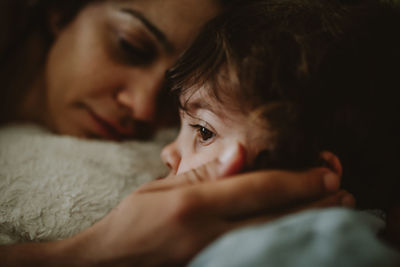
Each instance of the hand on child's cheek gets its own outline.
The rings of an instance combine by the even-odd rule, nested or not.
[[[184,149],[186,148],[181,149],[181,158],[176,174],[178,175],[186,172],[190,170],[195,169],[200,166],[212,161],[219,159],[222,154],[226,151],[231,150],[229,145],[222,142],[217,142],[208,146],[197,149]]]
[[[213,181],[237,174],[242,170],[245,164],[245,148],[240,144],[238,143],[233,145],[223,153],[220,157],[208,162],[205,164],[189,170],[178,175],[171,171],[167,177],[158,179],[143,185],[136,192],[145,192],[169,189],[187,185],[193,185],[199,183],[205,183],[209,181]]]
[[[179,136],[175,141],[166,146],[162,151],[161,156],[165,164],[170,168],[170,172],[166,178],[172,178],[178,175],[192,170],[196,171],[195,169],[211,162],[216,162],[217,170],[213,170],[214,177],[209,177],[212,179],[223,177],[240,172],[244,167],[246,160],[246,151],[243,145],[238,142],[233,142],[223,146],[217,146],[213,148],[210,146],[208,150],[193,153],[193,151],[182,149],[182,144],[179,143]]]
[[[218,175],[218,177],[206,177],[212,179],[216,179],[221,178],[238,173],[242,170],[245,164],[246,160],[246,152],[244,147],[240,143],[236,142],[232,143],[225,147],[218,147],[221,149],[211,149],[205,153],[202,154],[200,153],[186,160],[184,158],[178,168],[177,175],[190,171],[194,170],[199,167],[213,161],[217,161],[218,162],[217,166],[218,170],[214,170],[215,175]]]

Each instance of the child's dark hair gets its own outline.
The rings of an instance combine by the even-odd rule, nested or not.
[[[396,167],[399,162],[399,107],[396,91],[400,89],[400,36],[398,32],[400,25],[400,15],[399,8],[377,0],[353,1],[326,0],[322,1],[306,0],[259,0],[233,9],[208,24],[203,33],[169,73],[173,91],[179,94],[191,93],[202,85],[221,102],[228,101],[242,107],[244,112],[260,110],[269,126],[275,133],[273,149],[261,152],[255,164],[259,167],[299,170],[321,165],[320,152],[326,150],[333,152],[339,157],[344,168],[342,186],[355,195],[360,208],[386,208],[395,203],[399,203],[398,193],[400,182]]]

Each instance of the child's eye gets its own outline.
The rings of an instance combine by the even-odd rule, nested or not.
[[[203,141],[205,141],[209,140],[209,139],[214,137],[216,135],[213,132],[204,127],[200,127],[198,130],[201,137]]]
[[[189,125],[194,128],[195,128],[198,133],[198,135],[201,139],[201,142],[205,142],[210,141],[210,139],[214,138],[216,135],[215,133],[203,126],[199,125]]]

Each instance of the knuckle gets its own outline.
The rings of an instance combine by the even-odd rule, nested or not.
[[[303,188],[308,188],[310,192],[313,192],[313,194],[320,195],[325,193],[326,189],[323,177],[326,172],[328,171],[323,168],[318,169],[314,170],[311,172],[305,172],[303,177],[305,178],[303,179],[304,183]]]
[[[192,170],[187,173],[186,178],[189,183],[192,184],[200,183],[204,181],[207,176],[207,171],[203,169],[206,169],[205,166],[201,166],[201,167]]]
[[[151,189],[154,184],[155,184],[154,181],[153,181],[146,183],[139,186],[135,191],[135,193],[139,194],[142,193],[146,192]]]
[[[216,160],[213,160],[201,166],[195,170],[195,176],[196,174],[197,181],[202,182],[210,180],[214,180],[218,178],[220,175],[218,169],[218,165]]]
[[[343,197],[347,195],[347,193],[343,190],[340,191],[327,197],[322,201],[320,202],[318,206],[321,207],[322,207],[341,206]]]

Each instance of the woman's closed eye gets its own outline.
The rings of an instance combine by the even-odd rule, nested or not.
[[[206,145],[210,144],[216,136],[216,134],[215,133],[204,126],[197,124],[191,124],[190,126],[196,130],[198,139],[201,144]]]
[[[155,55],[155,53],[151,46],[143,47],[143,48],[133,44],[127,40],[123,38],[119,37],[118,44],[120,48],[123,53],[124,62],[134,65],[140,65],[149,63],[154,59]]]

